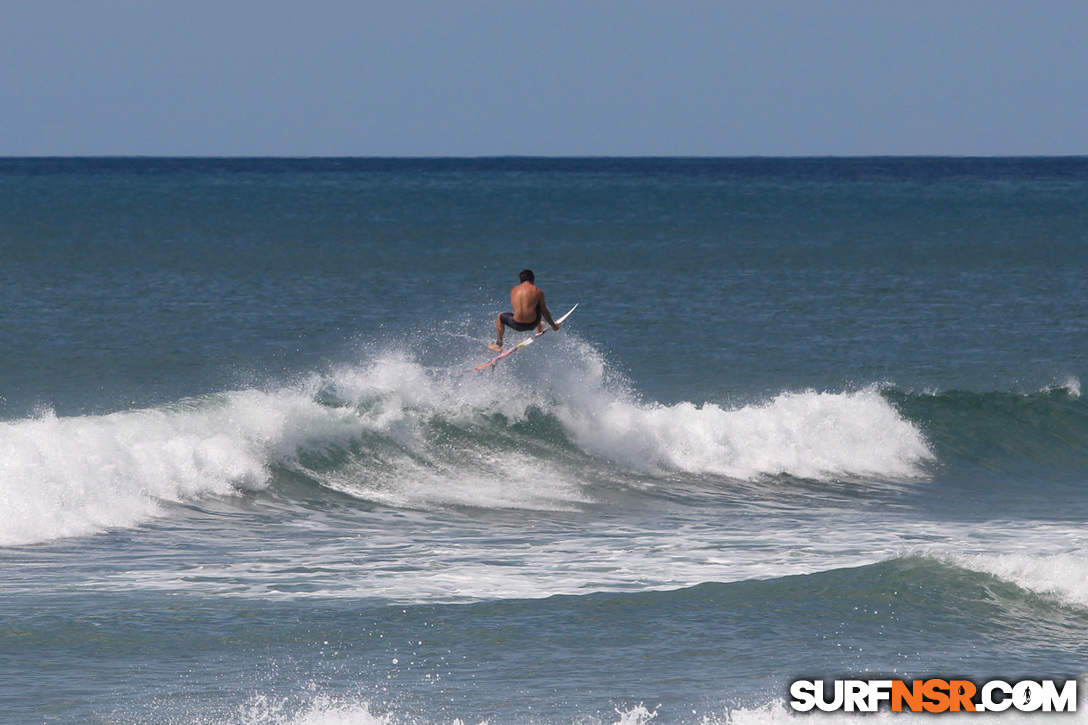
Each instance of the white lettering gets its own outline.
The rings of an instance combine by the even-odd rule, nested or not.
[[[1049,712],[1053,706],[1053,710],[1060,712],[1076,712],[1077,680],[1067,680],[1063,686],[1061,693],[1058,692],[1054,681],[1044,680],[1042,684],[1044,699],[1043,710]]]
[[[867,705],[868,686],[865,680],[847,680],[844,685],[844,700],[845,708],[846,712],[863,711],[868,711]]]
[[[1008,683],[998,680],[993,680],[984,685],[981,692],[981,698],[986,711],[994,711],[999,712],[1007,710],[1012,704],[1012,697],[1013,689]],[[992,693],[996,690],[1000,691],[1003,695],[1001,701],[995,701]]]
[[[827,713],[842,710],[849,712],[878,712],[886,702],[898,712],[902,708],[918,711],[943,712],[948,709],[984,712],[1003,712],[1012,707],[1021,712],[1076,712],[1078,682],[1074,679],[1065,681],[1060,688],[1055,680],[1023,680],[1013,684],[1000,680],[991,680],[982,685],[976,698],[968,698],[967,693],[974,692],[975,684],[965,680],[946,681],[937,679],[907,683],[897,680],[864,680],[856,679],[827,681],[817,680],[796,680],[790,685],[791,705],[796,712],[808,712],[816,708]],[[924,693],[928,700],[916,699],[912,693]]]
[[[825,683],[821,680],[817,680],[817,699],[816,704],[819,709],[826,712],[832,712],[841,708],[844,700],[844,683],[840,680],[834,681],[834,699],[829,703],[825,698],[824,694]]]
[[[893,685],[892,680],[869,680],[870,689],[868,699],[868,712],[877,712],[881,702],[891,700],[891,689]]]
[[[1028,680],[1017,682],[1013,689],[1013,702],[1018,711],[1025,712],[1031,712],[1039,709],[1042,705],[1042,687],[1038,683]]]
[[[815,689],[815,685],[812,681],[802,680],[798,680],[791,684],[790,693],[793,698],[791,705],[794,710],[802,712],[809,712],[816,704]]]

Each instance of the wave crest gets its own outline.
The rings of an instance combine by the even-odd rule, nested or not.
[[[765,404],[728,409],[715,404],[640,404],[590,346],[574,341],[556,349],[561,355],[509,366],[495,374],[465,374],[465,370],[424,366],[408,354],[386,351],[368,361],[269,392],[246,390],[195,399],[156,409],[125,411],[108,415],[62,418],[51,415],[0,424],[0,482],[7,503],[0,517],[0,545],[19,545],[131,526],[162,514],[163,504],[266,488],[282,466],[317,483],[383,505],[564,509],[593,500],[593,487],[633,469],[649,475],[702,474],[744,479],[781,475],[819,479],[872,476],[888,479],[916,476],[931,455],[921,432],[875,389],[844,393],[785,393]]]
[[[677,471],[718,475],[745,480],[763,476],[782,475],[818,479],[877,475],[886,478],[905,478],[921,475],[921,464],[933,457],[922,434],[874,389],[848,393],[782,393],[766,404],[727,409],[714,404],[639,405],[619,399],[595,411],[564,410],[561,416],[585,449],[647,472]]]

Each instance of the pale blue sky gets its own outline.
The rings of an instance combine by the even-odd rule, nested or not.
[[[660,0],[387,0],[0,0],[0,155],[399,156],[562,155],[580,156],[1013,155],[1088,155],[1088,3],[1083,0]]]

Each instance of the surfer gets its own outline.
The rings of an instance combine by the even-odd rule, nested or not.
[[[546,305],[544,292],[534,284],[535,276],[531,270],[525,269],[519,273],[520,283],[511,289],[510,296],[513,312],[506,312],[499,314],[496,320],[496,343],[488,346],[492,351],[502,352],[505,327],[521,332],[535,330],[538,334],[544,331],[545,320],[555,330],[559,330],[559,324],[555,323]]]

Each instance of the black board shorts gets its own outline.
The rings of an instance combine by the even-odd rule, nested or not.
[[[525,323],[515,321],[514,316],[512,312],[505,312],[500,314],[500,319],[503,325],[509,327],[518,332],[523,332],[533,330],[539,325],[541,319],[539,315],[533,322]]]

